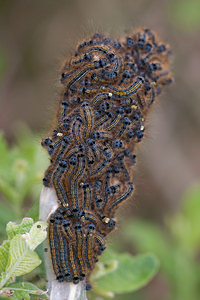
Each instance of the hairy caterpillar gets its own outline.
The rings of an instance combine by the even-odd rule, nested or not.
[[[86,279],[86,289],[90,289],[89,277],[94,268],[99,256],[106,248],[106,237],[116,226],[115,213],[119,206],[132,195],[134,187],[131,173],[128,166],[136,163],[135,146],[143,139],[145,119],[152,104],[165,86],[172,82],[171,74],[169,69],[170,51],[168,46],[163,44],[149,29],[142,29],[123,39],[118,41],[96,34],[78,46],[74,56],[64,66],[61,77],[63,88],[58,106],[55,126],[48,137],[42,140],[42,146],[46,148],[50,156],[50,165],[45,173],[43,184],[54,189],[58,200],[58,208],[49,217],[49,241],[52,263],[56,278],[60,282],[67,281],[76,284],[80,281]]]

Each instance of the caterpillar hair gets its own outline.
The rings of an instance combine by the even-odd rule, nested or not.
[[[160,94],[164,87],[172,82],[172,75],[170,71],[170,60],[171,52],[168,45],[163,44],[150,29],[140,29],[120,40],[116,40],[97,34],[88,39],[78,46],[73,57],[65,63],[60,79],[63,87],[58,105],[55,125],[47,138],[43,139],[41,144],[48,152],[50,156],[50,165],[46,171],[43,183],[46,187],[53,188],[57,196],[58,208],[48,217],[49,229],[49,245],[55,277],[59,282],[67,281],[76,284],[86,279],[87,286],[91,287],[89,280],[90,275],[94,268],[99,256],[106,249],[106,237],[116,226],[115,214],[118,208],[133,195],[134,187],[132,169],[128,167],[136,164],[135,146],[143,139],[145,120],[152,105]]]

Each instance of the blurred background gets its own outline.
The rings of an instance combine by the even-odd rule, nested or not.
[[[137,151],[137,166],[134,171],[136,191],[133,199],[123,207],[119,215],[119,228],[112,236],[109,243],[119,251],[127,251],[133,254],[147,251],[151,251],[158,255],[161,262],[160,271],[147,287],[136,293],[119,296],[115,299],[136,300],[190,300],[200,299],[200,268],[199,264],[200,250],[199,220],[200,202],[199,184],[200,174],[200,83],[200,0],[151,0],[100,0],[56,0],[42,1],[0,0],[0,127],[9,146],[24,149],[25,156],[30,160],[30,152],[25,145],[27,140],[32,141],[39,146],[35,158],[42,157],[37,165],[41,173],[37,173],[37,167],[34,163],[38,181],[47,164],[47,156],[39,148],[40,139],[48,132],[55,109],[56,102],[59,98],[59,80],[61,67],[64,60],[80,42],[94,32],[99,32],[118,37],[138,27],[147,27],[157,32],[162,41],[170,44],[173,52],[172,68],[174,76],[174,84],[167,88],[151,111],[146,132],[146,138]],[[37,216],[37,209],[26,188],[23,201],[24,217],[30,211]],[[0,181],[0,187],[3,192],[0,201],[4,208],[8,210],[5,188]],[[40,183],[32,192],[37,200],[41,186]],[[14,207],[13,218],[19,217],[21,209]],[[16,167],[22,170],[27,166],[19,160]],[[6,152],[6,143],[0,150]],[[93,299],[102,299],[102,297],[93,295]]]

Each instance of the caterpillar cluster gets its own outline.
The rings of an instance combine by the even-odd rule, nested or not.
[[[154,33],[148,29],[142,29],[120,41],[111,39],[100,34],[96,34],[78,46],[74,56],[64,66],[60,79],[63,87],[58,107],[55,125],[49,137],[42,140],[42,146],[46,148],[50,156],[50,164],[45,173],[43,184],[54,189],[57,195],[58,207],[49,217],[49,242],[53,267],[58,282],[67,281],[76,284],[80,281],[86,279],[86,289],[90,289],[89,277],[100,255],[106,247],[106,237],[116,226],[115,213],[119,206],[132,195],[134,188],[131,171],[136,162],[135,146],[143,139],[145,118],[152,104],[164,86],[169,84],[172,80],[169,69],[170,51],[168,46],[160,42]]]

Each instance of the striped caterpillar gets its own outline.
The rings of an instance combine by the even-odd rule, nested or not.
[[[151,106],[164,87],[172,82],[171,74],[168,69],[171,51],[168,46],[161,43],[154,33],[147,29],[142,29],[119,41],[114,40],[99,34],[95,35],[78,46],[74,55],[64,66],[61,76],[61,81],[63,88],[58,106],[55,126],[48,137],[42,140],[42,146],[46,148],[50,156],[50,165],[46,171],[43,181],[44,186],[53,188],[57,194],[58,207],[49,217],[49,241],[52,263],[56,278],[60,282],[67,281],[76,284],[83,280],[87,281],[86,290],[90,289],[89,277],[99,257],[106,247],[106,237],[116,226],[115,212],[133,193],[134,188],[131,170],[136,161],[135,146],[143,139],[145,119]]]

